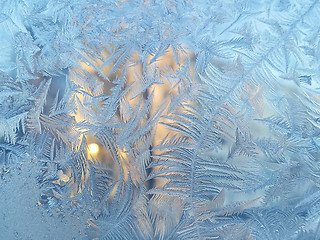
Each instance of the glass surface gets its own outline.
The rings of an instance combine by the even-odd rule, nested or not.
[[[0,240],[87,239],[119,240],[168,239],[254,239],[283,240],[320,239],[320,11],[320,1],[308,0],[260,0],[252,1],[228,0],[0,0]]]

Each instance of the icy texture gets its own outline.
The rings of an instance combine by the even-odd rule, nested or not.
[[[320,239],[320,1],[264,0],[258,1],[222,0],[51,0],[0,0],[0,239],[7,239],[208,239],[282,239]],[[99,144],[100,152],[90,154],[87,147],[92,143]]]

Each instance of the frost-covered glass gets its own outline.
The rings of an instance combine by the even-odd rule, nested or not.
[[[40,240],[44,239],[161,240],[213,239],[302,240],[320,239],[320,1],[313,0],[67,0],[0,0],[0,239]]]

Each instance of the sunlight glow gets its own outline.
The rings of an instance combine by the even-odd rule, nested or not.
[[[99,152],[99,148],[98,144],[94,143],[90,144],[89,143],[88,150],[89,148],[89,153],[94,154],[98,153]]]

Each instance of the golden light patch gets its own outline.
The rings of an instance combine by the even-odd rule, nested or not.
[[[94,143],[91,144],[90,143],[88,147],[89,153],[94,154],[98,153],[99,152],[99,148],[98,144]]]

